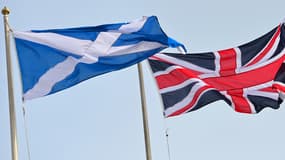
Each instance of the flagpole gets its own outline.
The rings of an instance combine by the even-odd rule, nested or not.
[[[12,68],[11,60],[10,47],[10,29],[8,23],[8,16],[10,12],[8,8],[6,7],[5,6],[2,10],[2,13],[4,22],[5,38],[6,56],[7,74],[8,86],[9,102],[9,106],[10,124],[11,144],[11,146],[12,160],[18,160],[18,147],[17,138],[16,119],[15,111],[14,96],[13,87]]]
[[[140,86],[141,102],[142,112],[143,120],[144,134],[145,144],[146,160],[152,160],[151,152],[150,139],[148,123],[148,118],[147,113],[146,102],[144,86],[144,80],[142,68],[142,63],[138,63],[137,67],[138,67],[139,80]]]

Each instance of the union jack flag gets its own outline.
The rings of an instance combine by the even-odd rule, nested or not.
[[[283,23],[261,37],[246,44],[233,48],[212,52],[192,54],[187,54],[159,53],[148,59],[158,86],[164,105],[164,111],[165,117],[169,117],[178,115],[196,110],[212,102],[219,100],[223,100],[230,105],[235,111],[245,113],[257,113],[266,107],[278,109],[284,98],[285,86],[285,63],[282,62],[285,60],[285,27]]]

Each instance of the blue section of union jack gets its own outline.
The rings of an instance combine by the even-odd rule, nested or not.
[[[193,54],[185,54],[187,55],[168,53],[160,53],[153,56],[149,59],[150,64],[160,92],[165,108],[164,112],[166,117],[176,116],[184,113],[196,110],[212,102],[219,100],[223,100],[227,103],[232,106],[235,111],[245,113],[257,113],[266,107],[277,109],[284,98],[283,94],[285,91],[285,65],[283,62],[285,59],[285,30],[284,23],[280,25],[261,37],[246,44],[233,48],[213,52]]]

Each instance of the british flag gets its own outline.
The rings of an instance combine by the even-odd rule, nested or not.
[[[165,117],[175,116],[196,110],[212,102],[219,100],[223,100],[231,106],[235,111],[245,113],[257,113],[266,107],[278,109],[284,98],[285,86],[285,63],[282,62],[285,60],[285,27],[283,23],[261,37],[246,44],[233,48],[212,52],[192,54],[188,54],[160,53],[153,56],[149,59],[149,62],[158,85],[159,91],[163,100]]]

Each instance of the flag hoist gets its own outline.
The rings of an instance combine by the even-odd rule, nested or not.
[[[17,137],[16,120],[15,109],[14,98],[13,83],[12,70],[12,66],[10,50],[10,28],[8,24],[8,16],[10,12],[8,8],[6,7],[5,6],[2,10],[2,12],[4,23],[5,38],[6,56],[7,74],[9,101],[9,108],[10,124],[11,144],[11,146],[12,160],[18,160],[18,146]]]

